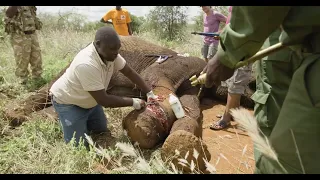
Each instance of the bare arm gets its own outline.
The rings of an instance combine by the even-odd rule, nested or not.
[[[219,12],[215,12],[217,13],[215,14],[217,19],[221,22],[226,23],[227,19],[228,18],[221,13]]]
[[[132,32],[131,23],[127,23],[129,35],[132,35]]]
[[[18,9],[18,7],[20,6],[9,6],[7,10],[6,11],[6,16],[10,18],[12,18],[16,13],[17,15]]]
[[[123,74],[139,87],[144,93],[147,93],[151,91],[151,89],[145,82],[138,73],[126,64],[122,70],[119,71]]]
[[[132,22],[130,13],[129,12],[125,13],[127,14],[126,22],[128,27],[128,31],[129,35],[133,35],[132,34],[131,22]]]
[[[112,95],[108,95],[104,89],[96,91],[89,91],[90,95],[95,99],[97,103],[106,108],[108,107],[111,108],[120,107],[124,107],[133,106],[133,99],[131,98],[121,97]]]
[[[105,21],[104,18],[101,18],[100,22],[110,24],[114,24],[110,21]]]
[[[110,24],[114,24],[108,20],[111,20],[112,18],[112,13],[113,15],[112,11],[108,11],[101,19],[100,22]]]

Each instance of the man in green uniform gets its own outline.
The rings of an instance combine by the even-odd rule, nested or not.
[[[41,78],[42,70],[42,61],[41,52],[36,31],[36,30],[40,30],[42,25],[41,21],[37,18],[36,13],[37,8],[34,6],[9,6],[6,11],[5,24],[5,32],[9,34],[11,39],[11,44],[14,52],[14,56],[16,61],[16,68],[15,72],[16,76],[20,78],[22,84],[26,84],[28,77],[28,65],[31,64],[32,76],[36,80]]]
[[[255,154],[256,162],[256,173],[282,173],[286,172],[291,173],[320,173],[320,167],[318,163],[320,159],[318,152],[320,149],[320,125],[319,121],[320,113],[320,86],[319,82],[320,74],[320,23],[317,19],[320,15],[320,7],[314,6],[299,6],[294,7],[282,6],[275,6],[269,7],[265,6],[257,7],[252,6],[248,7],[240,6],[235,6],[232,11],[231,20],[220,35],[220,42],[217,53],[209,62],[204,71],[207,75],[206,80],[206,87],[210,87],[214,84],[219,85],[219,83],[231,77],[235,66],[238,62],[254,55],[261,47],[267,38],[270,37],[266,43],[273,45],[279,41],[288,46],[288,48],[275,53],[257,63],[257,91],[251,98],[257,103],[255,107],[255,115],[262,132],[268,137],[270,142],[278,156],[279,161],[285,169],[285,172],[277,163],[267,157],[256,152]]]

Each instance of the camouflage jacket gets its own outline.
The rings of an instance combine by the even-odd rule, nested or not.
[[[15,15],[11,18],[5,16],[3,20],[4,22],[5,28],[5,32],[9,34],[13,33],[17,33],[20,34],[26,31],[30,31],[39,30],[42,28],[42,23],[38,17],[37,18],[36,12],[37,8],[34,6],[20,6],[16,15]]]

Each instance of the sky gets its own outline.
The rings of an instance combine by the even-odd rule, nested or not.
[[[78,13],[83,14],[87,17],[89,21],[93,21],[100,20],[103,15],[108,11],[113,8],[115,8],[115,6],[38,6],[37,5],[38,13],[45,12],[50,13],[67,12],[69,11]],[[155,7],[156,6],[121,6],[126,9],[132,14],[136,16],[142,16],[146,15],[149,11],[151,9]],[[201,10],[199,6],[189,6],[188,13],[188,18],[190,19],[195,16],[198,15]]]

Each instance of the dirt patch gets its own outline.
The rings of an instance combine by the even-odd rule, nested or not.
[[[218,174],[240,174],[238,173],[252,174],[254,170],[254,166],[253,145],[251,140],[249,136],[244,131],[240,129],[235,122],[232,122],[232,126],[227,129],[218,131],[211,130],[209,127],[212,123],[218,121],[217,115],[222,115],[225,109],[225,105],[217,102],[213,100],[210,105],[207,101],[206,105],[202,105],[203,119],[203,139],[206,144],[211,155],[210,163],[215,165]]]

